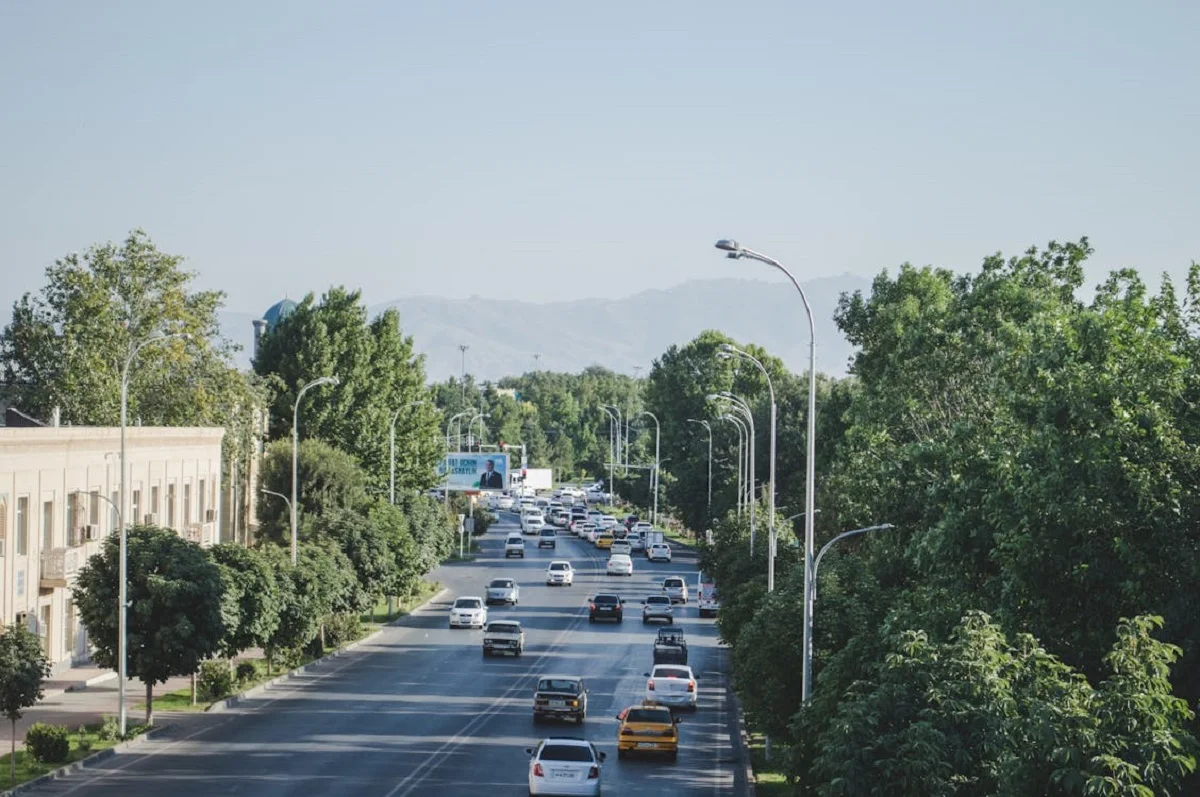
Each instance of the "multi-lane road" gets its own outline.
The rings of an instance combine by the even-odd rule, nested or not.
[[[503,559],[504,538],[517,527],[507,512],[481,541],[482,552],[473,561],[444,566],[436,575],[448,589],[435,603],[385,629],[377,638],[313,672],[292,679],[226,713],[193,718],[160,737],[37,790],[37,794],[190,797],[232,794],[263,797],[414,797],[418,795],[525,795],[528,762],[524,749],[542,737],[557,734],[587,737],[608,754],[601,781],[608,795],[740,795],[745,787],[735,719],[727,699],[726,651],[717,646],[713,620],[698,618],[694,601],[677,613],[677,623],[687,630],[692,665],[700,685],[699,711],[683,714],[678,761],[618,759],[615,748],[616,713],[642,698],[656,626],[642,626],[638,600],[656,590],[666,574],[684,574],[694,585],[697,568],[692,554],[677,549],[674,563],[650,563],[636,554],[633,578],[604,575],[605,554],[563,532],[554,551],[536,549],[530,537],[526,559]],[[482,658],[480,630],[448,630],[447,609],[456,595],[482,595],[487,581],[500,575],[517,577],[522,588],[519,607],[491,607],[490,618],[517,618],[526,630],[527,644],[523,658]],[[583,725],[532,722],[531,705],[535,679],[540,672],[584,675],[590,689],[589,716]],[[586,598],[601,590],[616,591],[629,600],[624,624],[588,624]],[[555,558],[569,559],[577,570],[574,587],[546,587],[544,569]]]

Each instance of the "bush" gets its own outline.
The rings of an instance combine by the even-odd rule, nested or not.
[[[68,730],[65,726],[49,725],[42,723],[36,723],[28,729],[25,742],[26,749],[32,758],[41,763],[56,763],[65,761],[69,754],[69,745]]]
[[[327,649],[335,649],[343,645],[361,638],[363,630],[358,614],[344,613],[330,615],[325,625],[325,645]]]
[[[119,724],[119,718],[113,715],[105,715],[100,728],[97,732],[97,737],[102,741],[114,741],[118,739],[120,735]]]
[[[82,725],[76,730],[79,737],[78,744],[79,750],[86,753],[92,749],[93,744],[91,738],[88,734],[88,729],[86,725]]]
[[[218,700],[227,696],[233,691],[233,679],[227,662],[222,660],[202,661],[197,680],[197,691],[202,699],[211,701]]]
[[[285,670],[295,669],[300,666],[304,659],[304,650],[300,647],[280,648],[274,655],[275,665]]]
[[[236,680],[240,683],[245,683],[252,680],[257,677],[258,672],[257,668],[253,662],[243,661],[238,664],[236,668]]]

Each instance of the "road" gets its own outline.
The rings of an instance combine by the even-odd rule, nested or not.
[[[37,790],[36,794],[195,797],[227,794],[260,797],[415,797],[419,795],[525,795],[528,763],[524,749],[549,734],[587,736],[609,755],[601,776],[608,795],[730,795],[742,793],[735,722],[726,701],[725,650],[717,646],[713,620],[697,618],[694,602],[676,615],[689,636],[691,661],[700,685],[700,710],[683,714],[679,760],[617,760],[615,713],[642,698],[655,626],[643,627],[637,601],[653,591],[667,573],[695,576],[695,559],[684,551],[671,563],[650,563],[636,555],[634,577],[606,577],[602,552],[564,533],[559,535],[557,550],[527,548],[526,560],[502,558],[504,537],[517,527],[508,513],[483,538],[477,559],[445,566],[436,573],[452,594],[385,629],[379,637],[316,673],[303,675],[230,712],[193,719],[164,736]],[[448,630],[446,612],[454,595],[482,595],[486,582],[498,575],[517,576],[522,592],[519,607],[491,607],[490,616],[518,618],[526,629],[527,649],[523,658],[482,658],[479,630]],[[530,710],[535,677],[548,672],[584,675],[590,690],[589,716],[584,724],[533,724]],[[615,589],[631,602],[625,624],[588,624],[586,599],[592,592]],[[553,558],[570,559],[577,571],[574,587],[546,587],[543,572]]]

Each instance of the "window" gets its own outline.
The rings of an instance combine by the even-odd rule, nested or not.
[[[43,552],[48,551],[53,548],[54,536],[54,500],[43,501],[42,534],[43,532],[42,548]]]
[[[100,522],[100,507],[101,499],[98,491],[91,491],[89,495],[89,524],[98,526]]]
[[[19,555],[27,555],[28,551],[29,507],[29,500],[28,496],[22,496],[17,498],[16,511],[16,553]]]
[[[183,487],[183,513],[181,522],[185,525],[189,523],[191,519],[191,487],[190,483],[185,483]]]
[[[160,488],[156,484],[150,488],[150,500],[149,505],[147,508],[148,513],[158,515],[159,511]]]
[[[175,516],[176,486],[172,482],[167,488],[166,526],[171,527],[175,527]]]

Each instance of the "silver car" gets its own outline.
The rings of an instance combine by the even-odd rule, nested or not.
[[[515,606],[519,604],[520,587],[513,579],[505,578],[495,578],[488,585],[485,598],[487,604],[502,603]]]
[[[642,619],[644,624],[648,623],[652,620],[665,620],[669,626],[674,623],[673,604],[670,598],[665,595],[651,595],[643,601],[643,615]]]
[[[688,601],[688,589],[685,581],[682,577],[676,576],[669,576],[663,580],[662,590],[665,595],[670,598],[672,603],[676,602],[686,604]]]

